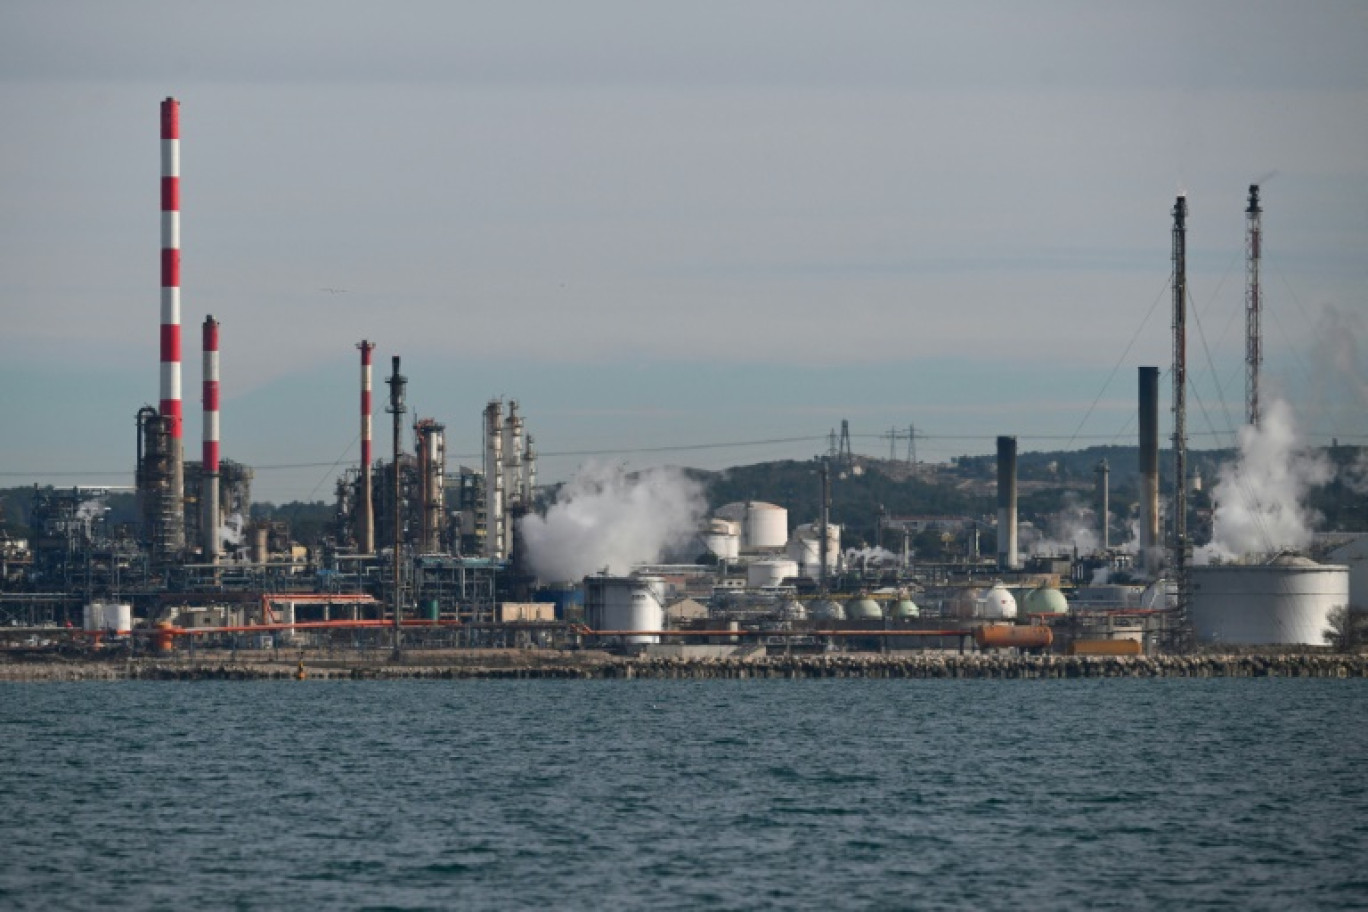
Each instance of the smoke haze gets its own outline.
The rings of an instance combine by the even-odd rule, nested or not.
[[[680,547],[692,538],[707,508],[700,485],[675,468],[657,468],[630,475],[620,468],[592,463],[582,467],[574,479],[562,489],[557,500],[543,516],[531,515],[522,519],[521,528],[532,571],[544,582],[568,582],[605,569],[616,575],[626,574],[635,563],[659,561],[669,550]]]
[[[1274,400],[1262,415],[1259,427],[1245,426],[1240,433],[1240,455],[1236,463],[1223,465],[1213,492],[1214,509],[1212,542],[1195,554],[1199,564],[1215,559],[1230,560],[1248,554],[1264,554],[1286,549],[1303,549],[1309,544],[1318,515],[1304,504],[1309,487],[1328,483],[1334,471],[1327,459],[1304,448],[1299,442],[1291,408],[1284,400]]]

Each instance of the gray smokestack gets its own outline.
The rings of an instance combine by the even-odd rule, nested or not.
[[[1162,563],[1162,552],[1159,547],[1159,369],[1155,367],[1139,367],[1139,464],[1140,554],[1143,568],[1151,576],[1157,576]]]
[[[997,486],[998,500],[998,522],[997,539],[998,565],[1001,570],[1018,568],[1017,491],[1017,466],[1016,437],[998,436],[997,441],[997,454],[998,476]]]

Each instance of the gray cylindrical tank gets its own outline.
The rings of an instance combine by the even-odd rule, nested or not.
[[[594,576],[586,578],[586,609],[590,626],[595,630],[658,631],[664,626],[663,581],[650,577],[620,577]],[[620,637],[624,645],[658,644],[660,637],[653,634],[635,634]]]
[[[1284,555],[1262,565],[1219,565],[1194,567],[1190,571],[1191,597],[1189,614],[1199,643],[1215,645],[1323,645],[1330,609],[1348,604],[1348,567],[1337,565],[1322,565],[1300,556]]]

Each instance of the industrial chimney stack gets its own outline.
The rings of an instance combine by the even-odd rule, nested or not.
[[[1159,367],[1141,366],[1139,370],[1139,538],[1140,556],[1145,573],[1152,578],[1157,577],[1162,565],[1162,550],[1159,545],[1159,436],[1158,425],[1159,403]]]
[[[182,432],[180,291],[180,218],[179,120],[180,102],[168,96],[161,104],[161,287],[160,376],[160,414],[168,420],[170,439],[170,496],[173,501],[175,518],[169,530],[169,547],[176,551],[184,548],[184,456]]]
[[[203,388],[202,392],[203,426],[201,517],[203,556],[206,563],[217,563],[220,549],[219,527],[220,523],[220,433],[219,410],[220,377],[219,372],[219,323],[211,316],[206,316],[203,326]]]
[[[360,486],[357,508],[357,527],[358,551],[362,554],[373,554],[375,550],[375,531],[372,468],[372,351],[376,346],[365,339],[355,346],[361,351],[361,444]]]
[[[1017,439],[1010,436],[999,436],[997,440],[998,478],[997,484],[998,500],[998,527],[997,534],[998,568],[1004,570],[1010,570],[1019,568],[1018,551],[1017,497]]]

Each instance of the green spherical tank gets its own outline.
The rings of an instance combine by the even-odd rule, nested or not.
[[[892,612],[892,617],[899,620],[915,619],[919,617],[920,610],[916,603],[909,598],[904,597],[895,603]]]
[[[883,620],[883,612],[877,601],[867,597],[849,600],[846,605],[846,617],[851,620]]]
[[[1065,596],[1056,588],[1051,586],[1038,588],[1030,592],[1025,601],[1025,610],[1027,614],[1047,614],[1062,615],[1068,613],[1069,607]]]
[[[828,600],[823,600],[813,604],[811,613],[814,620],[833,621],[845,621],[845,611],[839,603]]]

